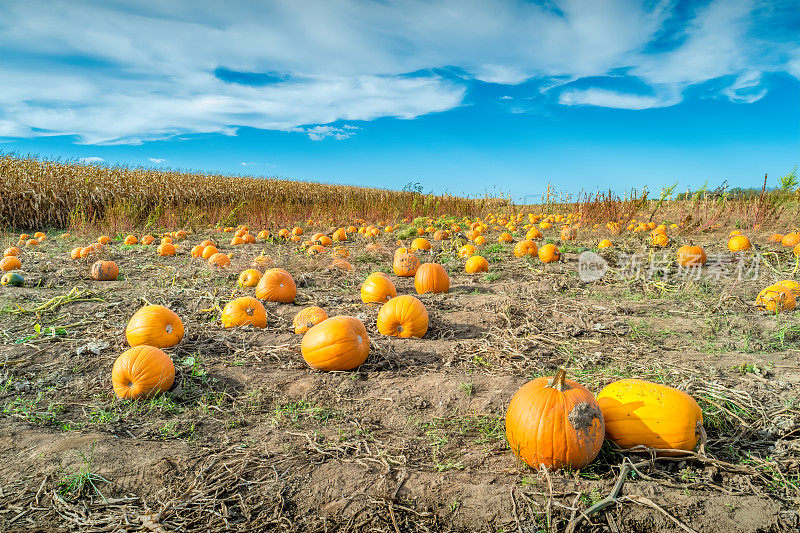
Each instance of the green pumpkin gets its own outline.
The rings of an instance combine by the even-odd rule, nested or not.
[[[19,287],[24,285],[24,278],[18,273],[7,273],[0,278],[0,285],[8,285],[15,286]]]

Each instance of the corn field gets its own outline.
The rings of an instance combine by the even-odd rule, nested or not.
[[[480,213],[489,203],[484,199],[471,199],[448,195],[427,195],[416,192],[249,177],[157,170],[140,167],[90,165],[0,154],[0,226],[17,229],[108,227],[122,230],[128,228],[190,228],[220,224],[249,223],[261,228],[308,219],[332,223],[360,217],[371,220],[390,219],[445,214],[462,216]]]

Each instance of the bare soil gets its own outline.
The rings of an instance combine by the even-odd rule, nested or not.
[[[293,243],[237,246],[231,268],[220,271],[190,257],[187,250],[207,237],[226,242],[229,234],[193,234],[176,257],[158,257],[154,247],[109,245],[103,254],[120,265],[121,277],[112,283],[91,280],[88,261],[69,261],[68,250],[90,238],[50,238],[22,258],[26,286],[0,288],[0,531],[564,531],[572,521],[582,531],[780,532],[800,528],[800,325],[794,313],[770,316],[750,305],[761,288],[778,279],[792,278],[798,269],[790,252],[769,253],[755,280],[680,278],[674,266],[665,279],[624,279],[619,251],[651,253],[639,237],[620,238],[614,251],[603,252],[612,267],[602,280],[583,284],[577,276],[578,246],[569,244],[562,263],[548,265],[514,258],[509,245],[488,245],[482,254],[490,260],[489,275],[468,276],[449,243],[435,243],[435,255],[452,276],[449,294],[419,296],[430,312],[431,327],[423,339],[397,339],[378,335],[375,324],[378,307],[360,302],[358,286],[370,272],[389,269],[393,244],[385,237],[383,253],[366,254],[363,240],[346,243],[355,272],[330,271],[330,256],[306,257]],[[608,383],[624,377],[639,377],[675,386],[690,393],[702,406],[708,438],[705,449],[686,457],[654,457],[620,452],[607,443],[597,460],[582,472],[539,472],[516,460],[505,442],[504,413],[514,392],[529,379],[553,373],[560,366],[596,394]],[[176,364],[176,381],[169,393],[148,401],[122,402],[114,398],[110,381],[112,362],[128,347],[123,332],[128,319],[146,302],[167,305],[181,316],[187,332],[182,343],[168,351]],[[371,353],[358,371],[325,373],[309,369],[300,355],[300,337],[290,330],[293,316],[306,305],[320,305],[331,315],[353,315],[363,320],[370,335]],[[267,304],[268,328],[225,330],[219,324],[220,308],[233,297],[253,292],[236,288],[236,276],[262,251],[293,275],[299,286],[295,304]],[[612,504],[581,519],[581,515],[609,494],[625,464],[635,464]],[[704,235],[708,251],[723,255],[724,237]],[[414,294],[413,279],[394,278],[399,293]],[[600,239],[589,233],[578,238],[588,246]]]

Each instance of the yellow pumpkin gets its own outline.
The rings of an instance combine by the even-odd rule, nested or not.
[[[605,420],[606,438],[623,448],[630,448],[642,445],[650,448],[663,449],[694,450],[703,432],[703,419],[701,409],[695,400],[685,392],[663,385],[637,379],[623,379],[607,385],[596,397]]]
[[[751,248],[751,244],[749,240],[746,236],[742,235],[736,235],[731,237],[728,241],[727,246],[730,252],[736,252],[748,250]]]

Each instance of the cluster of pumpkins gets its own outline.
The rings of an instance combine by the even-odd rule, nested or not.
[[[609,384],[596,397],[580,383],[566,378],[566,372],[561,368],[555,376],[537,378],[522,386],[512,397],[506,415],[506,435],[511,451],[532,467],[537,469],[542,465],[550,469],[582,469],[596,459],[605,438],[624,449],[642,446],[667,454],[692,450],[704,437],[702,412],[696,401],[685,392],[663,385],[636,379],[624,379]]]
[[[42,232],[37,232],[32,236],[25,233],[20,235],[16,246],[10,246],[5,249],[2,260],[0,258],[0,271],[5,272],[0,279],[0,285],[20,286],[24,286],[24,279],[21,274],[12,271],[17,270],[22,268],[21,256],[22,252],[21,247],[32,249],[40,245],[46,238],[46,234]]]
[[[691,396],[672,388],[640,380],[626,379],[608,385],[596,398],[582,385],[566,378],[561,369],[555,377],[534,379],[518,390],[511,400],[506,416],[506,435],[512,451],[535,469],[542,465],[551,469],[584,467],[596,459],[605,437],[624,449],[639,446],[667,450],[692,450],[702,432],[702,412]],[[121,399],[147,398],[172,387],[175,373],[173,361],[162,349],[177,345],[184,336],[184,326],[177,314],[163,306],[149,305],[137,310],[124,331],[131,348],[118,357],[112,369],[112,381],[115,393]],[[327,371],[356,369],[367,359],[370,347],[366,328],[360,320],[351,316],[329,316],[322,308],[311,306],[299,311],[293,321],[295,333],[302,335],[301,354],[311,368]],[[361,301],[382,304],[377,316],[379,334],[401,337],[423,337],[428,328],[428,313],[421,301],[410,295],[398,295],[395,286],[386,274],[375,272],[361,286]],[[281,268],[270,268],[259,278],[251,277],[249,284],[255,283],[257,298],[246,296],[230,301],[223,310],[221,321],[225,328],[249,325],[266,328],[267,316],[261,300],[289,303],[295,300],[296,288],[293,277]],[[427,263],[418,267],[414,275],[416,292],[447,292],[450,281],[440,264]]]
[[[758,295],[755,303],[756,307],[772,313],[792,310],[795,308],[797,299],[800,298],[800,283],[794,280],[783,280],[764,288]]]

